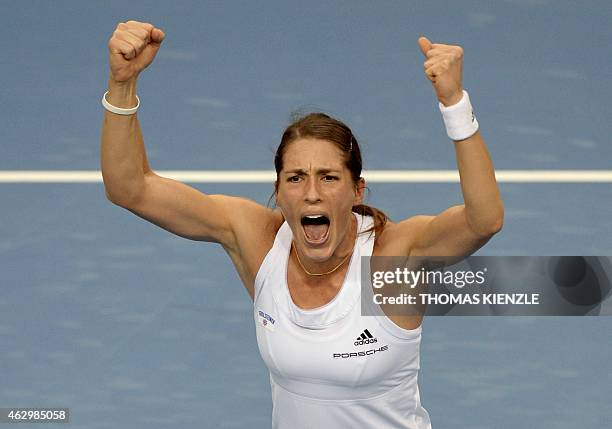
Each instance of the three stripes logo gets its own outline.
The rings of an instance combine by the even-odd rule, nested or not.
[[[354,346],[358,346],[363,345],[376,343],[377,342],[377,338],[373,337],[373,336],[369,331],[368,329],[365,329],[361,335],[357,337],[356,341],[354,342]]]
[[[333,353],[333,358],[336,359],[357,358],[367,356],[371,356],[377,353],[387,351],[389,350],[389,345],[385,345],[377,348],[370,348],[366,350],[362,349],[358,351],[345,352],[341,353]],[[377,343],[377,339],[370,333],[368,329],[364,329],[360,336],[359,335],[354,343],[354,346],[358,346]]]

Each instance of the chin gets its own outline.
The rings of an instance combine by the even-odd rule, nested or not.
[[[331,246],[327,246],[322,248],[309,248],[307,245],[303,250],[303,254],[310,260],[317,262],[326,262],[332,257],[334,250]]]

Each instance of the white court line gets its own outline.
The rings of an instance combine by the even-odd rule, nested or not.
[[[612,170],[496,170],[497,182],[514,183],[612,183]],[[155,172],[162,176],[185,182],[198,183],[272,183],[275,179],[275,173],[270,170],[161,170]],[[0,183],[102,183],[102,176],[100,171],[90,170],[53,170],[0,170]],[[459,176],[457,170],[370,170],[362,172],[368,183],[459,183]]]

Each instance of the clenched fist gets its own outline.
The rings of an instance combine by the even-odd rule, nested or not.
[[[165,36],[164,32],[151,24],[134,21],[118,24],[111,38],[108,43],[109,51],[109,58],[111,79],[117,82],[125,82],[138,77],[139,73],[147,67],[153,60]]]
[[[463,50],[460,46],[440,44],[433,44],[430,40],[425,37],[419,37],[418,42],[419,46],[426,59],[424,63],[424,70],[427,77],[432,83],[439,101],[446,106],[454,105],[461,100],[463,94],[462,89]]]

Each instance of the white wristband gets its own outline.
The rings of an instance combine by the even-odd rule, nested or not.
[[[455,141],[463,140],[468,138],[475,134],[479,128],[478,122],[473,112],[473,109],[467,91],[463,90],[463,97],[458,103],[447,107],[440,103],[439,106],[444,121],[448,136]]]
[[[137,106],[130,108],[120,108],[112,105],[106,100],[106,96],[109,91],[106,91],[103,96],[102,100],[102,104],[106,110],[116,114],[123,115],[130,115],[135,114],[139,107],[140,101],[136,94]]]

